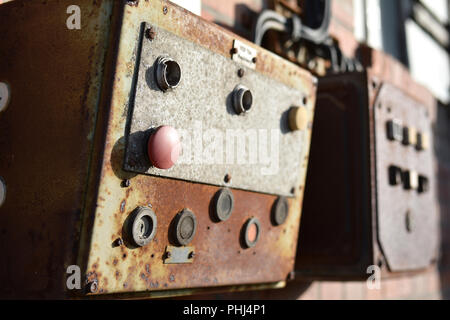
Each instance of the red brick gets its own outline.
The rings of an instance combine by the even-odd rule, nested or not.
[[[202,0],[202,6],[206,9],[210,8],[217,12],[218,12],[227,17],[233,20],[235,17],[235,11],[236,5],[246,5],[251,9],[257,11],[261,11],[262,5],[262,1],[252,0],[229,0],[225,1],[211,0]]]
[[[343,283],[339,282],[324,282],[320,283],[320,299],[325,300],[339,300],[343,299]]]
[[[439,274],[437,271],[433,271],[426,274],[426,285],[427,283],[426,289],[428,293],[432,293],[440,291],[441,287],[440,286],[440,279]]]
[[[344,299],[351,300],[364,300],[366,297],[366,293],[367,287],[366,282],[346,282],[348,283],[344,283]]]
[[[330,26],[330,34],[337,39],[342,50],[347,56],[353,57],[357,48],[358,48],[359,44],[355,39],[352,32],[347,29],[338,23],[334,22],[333,20]]]
[[[353,8],[353,4],[352,1],[344,0],[340,0],[336,1],[332,1],[332,10],[333,18],[335,18],[349,30],[353,30],[354,26]]]
[[[401,299],[405,299],[411,297],[413,293],[414,285],[412,278],[408,277],[409,278],[403,278],[393,279],[387,280],[382,282],[381,287],[382,294],[384,299],[394,300]]]
[[[381,288],[379,289],[370,289],[366,288],[365,296],[366,300],[381,300],[383,299],[382,294]]]

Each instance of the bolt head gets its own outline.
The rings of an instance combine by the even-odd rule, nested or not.
[[[154,40],[156,36],[156,33],[153,28],[148,28],[145,33],[146,38],[150,40]]]

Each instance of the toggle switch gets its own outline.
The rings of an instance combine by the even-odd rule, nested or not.
[[[418,151],[428,150],[429,148],[429,138],[428,134],[427,134],[419,132],[417,134],[417,142],[416,147]]]
[[[387,135],[389,140],[403,142],[403,126],[401,121],[399,120],[394,119],[387,122]]]
[[[404,127],[403,130],[403,144],[407,146],[412,145],[412,146],[416,146],[417,144],[417,131],[415,128],[411,127]]]
[[[147,150],[149,159],[154,167],[161,169],[170,169],[175,164],[178,159],[181,152],[181,145],[180,138],[177,131],[173,127],[167,126],[163,126],[159,128],[149,137]]]
[[[396,166],[390,166],[389,169],[389,182],[391,186],[396,186],[401,184],[402,182],[402,169]]]
[[[419,183],[418,192],[421,193],[427,193],[430,189],[430,183],[428,178],[423,176],[419,176]]]
[[[403,183],[404,181],[404,188],[407,190],[417,190],[419,186],[419,177],[417,172],[413,171],[405,171],[404,174]]]

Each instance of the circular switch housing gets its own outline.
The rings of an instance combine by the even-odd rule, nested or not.
[[[0,176],[0,208],[3,205],[6,199],[6,185],[2,178]]]
[[[175,89],[179,84],[181,80],[181,74],[182,74],[180,65],[174,60],[168,57],[160,57],[157,59],[156,74],[156,79],[159,86],[161,90],[166,91],[170,89]]]
[[[255,246],[260,238],[260,234],[261,228],[259,220],[256,218],[251,218],[245,223],[244,228],[244,242],[247,248],[251,248]]]
[[[286,198],[284,197],[279,197],[275,202],[272,208],[272,219],[275,226],[279,226],[283,224],[286,220],[288,216],[289,210],[289,204]]]
[[[251,110],[253,102],[253,96],[251,92],[247,87],[240,85],[238,85],[235,89],[234,88],[232,100],[233,98],[233,105],[235,110],[237,114],[241,114],[249,112]]]
[[[4,82],[0,82],[0,112],[4,111],[7,107],[10,101],[10,88],[8,84]]]
[[[184,209],[183,211],[179,213],[175,219],[175,238],[179,245],[184,246],[189,244],[193,239],[195,235],[197,227],[197,220],[193,212],[188,209]]]
[[[173,127],[167,126],[160,127],[149,137],[147,149],[149,159],[154,167],[161,169],[169,169],[175,164],[178,159],[181,152],[181,145],[180,138],[177,131]]]
[[[131,214],[129,223],[131,231],[129,230],[132,239],[135,245],[141,247],[145,246],[155,237],[157,228],[157,218],[154,212],[150,208],[144,207],[139,207]]]
[[[214,199],[214,209],[216,218],[220,221],[224,221],[228,220],[231,215],[234,208],[234,197],[232,192],[228,189],[221,189],[216,195]]]

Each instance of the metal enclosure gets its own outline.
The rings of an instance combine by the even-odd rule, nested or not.
[[[315,103],[316,80],[311,74],[259,47],[166,1],[17,1],[0,6],[0,81],[10,84],[11,96],[8,107],[0,113],[0,175],[7,189],[5,200],[0,208],[1,248],[3,256],[0,262],[0,297],[44,298],[83,297],[91,295],[142,298],[189,294],[206,290],[242,290],[246,288],[282,287],[294,268],[295,257]],[[213,123],[216,116],[235,125],[235,129],[274,130],[283,147],[279,155],[280,175],[257,176],[257,169],[247,176],[238,164],[197,168],[193,176],[183,169],[174,174],[134,169],[126,153],[132,148],[134,127],[148,137],[154,128],[163,125],[181,126],[189,115],[208,125]],[[175,113],[188,105],[200,107],[214,91],[203,86],[209,75],[216,87],[221,81],[232,89],[241,84],[254,89],[254,106],[249,114],[239,115],[229,112],[229,101],[220,97],[194,115],[181,112],[175,123],[166,123],[163,112]],[[161,94],[150,71],[155,52],[179,59],[183,76],[178,87]],[[288,111],[293,107],[300,107],[307,111],[306,127],[292,133],[288,128]],[[81,290],[67,290],[67,268],[72,265],[81,266]],[[68,9],[72,4],[80,7],[82,26],[78,29],[67,29]],[[254,55],[248,62],[245,55],[236,59],[236,43]],[[134,233],[150,225],[155,229],[143,239]],[[195,52],[209,58],[196,68],[188,63],[196,62]],[[219,199],[231,201],[231,215],[221,212],[230,207],[228,203],[215,210]],[[223,74],[205,72],[215,64],[222,65]],[[191,237],[185,237],[183,220],[191,227]],[[169,109],[159,109],[165,98],[171,101]],[[145,108],[154,101],[159,101],[139,114],[140,106]],[[181,57],[183,50],[190,50],[191,56]],[[195,70],[205,71],[201,80]],[[140,127],[133,126],[140,121],[148,121]],[[138,142],[143,148],[148,140]],[[281,182],[287,173],[286,186]]]
[[[377,64],[383,66],[378,69],[373,68],[363,73],[354,73],[324,77],[319,83],[310,161],[308,172],[296,265],[297,276],[312,279],[351,280],[365,280],[374,273],[372,266],[380,267],[383,277],[391,277],[401,274],[421,271],[431,266],[437,258],[439,238],[433,159],[432,128],[433,101],[425,90],[413,82],[404,70],[388,59],[377,55]],[[401,136],[406,138],[406,132],[410,132],[411,142],[390,140],[390,124],[392,120],[401,122]],[[408,186],[411,171],[426,179],[427,185],[424,190]],[[428,148],[420,151],[414,138],[418,133],[426,135],[429,142]],[[396,182],[392,180],[391,168],[399,168]]]

